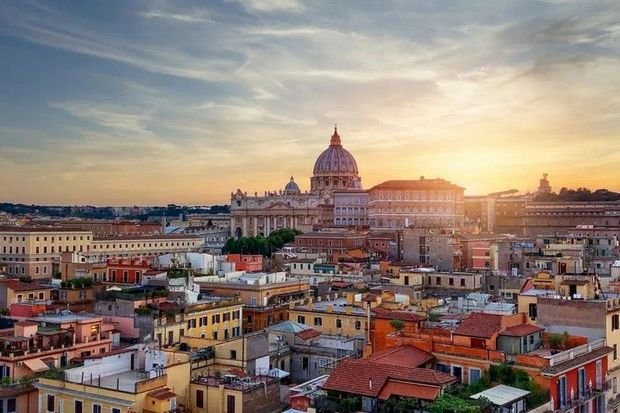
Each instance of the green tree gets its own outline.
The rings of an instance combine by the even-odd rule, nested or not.
[[[405,323],[401,320],[395,319],[390,321],[390,325],[394,330],[396,333],[400,333],[405,326]]]

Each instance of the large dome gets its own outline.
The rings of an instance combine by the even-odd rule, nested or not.
[[[361,180],[358,174],[358,169],[357,164],[353,156],[342,146],[340,136],[338,135],[337,128],[334,128],[329,147],[319,155],[315,163],[313,173],[311,180],[311,192],[323,194],[329,198],[334,190],[357,189],[361,189]]]
[[[336,128],[331,138],[330,145],[327,149],[320,154],[315,163],[313,173],[315,175],[328,175],[332,174],[337,175],[346,174],[357,175],[358,171],[357,164],[350,152],[343,148],[341,141]]]

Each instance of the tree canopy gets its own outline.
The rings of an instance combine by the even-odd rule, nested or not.
[[[282,248],[286,243],[294,241],[295,235],[301,234],[300,231],[293,229],[281,229],[274,231],[267,237],[260,236],[252,237],[242,237],[238,239],[230,238],[223,247],[223,253],[256,254],[260,254],[264,256],[269,256],[274,252]]]
[[[598,189],[593,192],[589,189],[586,188],[570,189],[564,187],[557,193],[539,193],[534,199],[535,201],[544,202],[560,202],[569,201],[586,202],[609,201],[615,201],[620,200],[620,193],[613,192],[606,189]]]

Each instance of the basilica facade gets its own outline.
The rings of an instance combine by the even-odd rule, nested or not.
[[[291,228],[306,232],[311,231],[316,227],[334,225],[334,192],[358,191],[362,189],[361,179],[358,174],[357,164],[353,156],[342,145],[341,139],[335,127],[328,148],[321,153],[315,162],[311,179],[310,191],[302,192],[292,176],[283,189],[272,192],[266,192],[260,196],[256,193],[249,195],[240,189],[231,194],[231,231],[238,237],[244,236],[269,235],[272,231],[283,228]]]

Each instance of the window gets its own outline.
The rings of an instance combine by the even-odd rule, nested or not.
[[[297,322],[301,324],[305,324],[305,317],[300,315],[297,318]]]
[[[461,287],[465,287],[465,280],[466,279],[462,278],[460,280],[460,285]]]
[[[225,322],[230,320],[230,313],[228,312],[224,313],[223,314],[223,321]]]
[[[481,371],[480,369],[470,368],[469,371],[469,385],[477,383],[480,380],[481,376]]]
[[[235,413],[235,396],[231,395],[227,395],[227,406],[226,413]]]
[[[302,368],[303,370],[307,370],[309,365],[309,361],[308,357],[303,357],[302,362]]]
[[[50,412],[55,412],[55,396],[53,395],[48,394],[47,397],[47,411]]]
[[[7,408],[6,413],[16,413],[16,399],[14,398],[8,398],[10,399],[6,399],[6,406]],[[1,403],[0,406],[1,407],[2,407]]]
[[[237,354],[236,350],[230,350],[230,359],[236,360],[237,358]]]
[[[613,347],[613,360],[617,360],[618,358],[618,352],[617,354],[618,347],[617,349],[617,344],[614,344]]]
[[[530,303],[528,309],[528,311],[530,319],[536,319],[537,317],[537,304],[534,303]]]
[[[620,329],[620,315],[616,314],[612,316],[612,331]]]
[[[320,317],[314,317],[314,325],[317,326],[322,326],[322,318]]]
[[[93,404],[92,409],[92,413],[102,413],[102,406],[98,404]]]
[[[436,277],[436,285],[440,285],[441,283],[441,277]]]
[[[204,394],[203,390],[196,390],[196,398],[195,396],[196,406],[198,408],[203,408],[204,406]]]
[[[361,328],[361,321],[355,321],[355,328],[356,330],[360,330]]]
[[[558,400],[560,407],[564,407],[566,406],[567,398],[567,381],[565,376],[562,376],[558,381],[558,392],[559,400]]]
[[[580,398],[585,396],[586,390],[586,379],[585,368],[580,368],[578,371],[578,386],[579,396]]]
[[[342,320],[340,319],[336,319],[336,328],[342,328]]]
[[[449,279],[449,285],[452,286],[454,285],[454,280],[451,276]]]
[[[79,400],[75,400],[74,403],[74,413],[83,413],[83,402]]]

